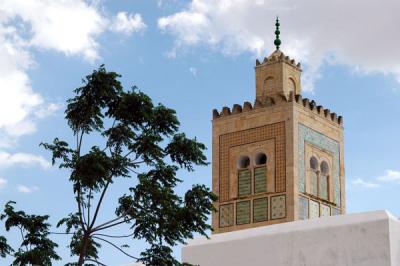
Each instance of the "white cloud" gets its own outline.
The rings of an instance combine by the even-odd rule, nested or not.
[[[142,18],[140,14],[129,14],[125,12],[119,12],[116,17],[115,17],[112,25],[112,29],[117,32],[123,33],[128,35],[134,32],[138,32],[143,31],[147,27]]]
[[[18,166],[28,166],[37,165],[44,169],[48,169],[51,165],[51,163],[41,156],[31,154],[27,153],[16,153],[12,154],[7,152],[1,151],[0,152],[0,167],[8,167],[17,165]]]
[[[108,21],[102,15],[94,4],[90,4],[86,1],[78,0],[69,0],[65,1],[59,0],[38,0],[34,1],[18,0],[3,0],[0,5],[0,9],[5,15],[9,19],[19,18],[30,27],[31,38],[28,43],[39,48],[50,49],[65,53],[67,55],[83,54],[87,59],[92,60],[98,58],[98,54],[97,50],[98,44],[94,38],[104,31]]]
[[[27,193],[31,193],[38,190],[40,189],[36,186],[31,186],[29,187],[25,185],[18,185],[17,189],[18,191],[19,192],[29,194]]]
[[[33,1],[21,0],[1,0],[0,5],[0,133],[0,148],[7,148],[15,145],[19,137],[36,132],[36,121],[52,114],[59,109],[62,105],[53,103],[47,100],[32,87],[28,71],[37,65],[31,53],[35,50],[52,50],[68,56],[81,56],[90,62],[99,58],[99,45],[96,38],[111,27],[112,20],[102,13],[102,8],[96,0],[37,0]],[[121,31],[131,31],[135,26],[141,28],[144,24],[139,14],[132,16],[122,12],[116,16],[125,20],[125,26],[121,24]]]
[[[6,179],[2,178],[0,178],[0,189],[2,189],[7,185],[8,181]]]
[[[59,103],[50,103],[50,104],[43,106],[42,106],[35,111],[35,115],[37,118],[41,118],[41,119],[55,114],[55,112],[56,112],[63,107],[63,104]]]
[[[400,180],[400,171],[390,170],[386,170],[384,175],[377,178],[377,180],[384,182],[399,182]]]
[[[190,73],[194,76],[197,76],[197,68],[193,67],[190,67],[189,69]]]
[[[5,132],[9,135],[16,137],[19,137],[23,135],[27,135],[36,132],[36,126],[34,122],[32,121],[27,120],[23,120],[19,122],[6,127],[5,130]]]
[[[11,26],[7,26],[3,23],[0,15],[0,106],[0,128],[2,140],[0,142],[4,142],[4,138],[8,136],[16,137],[25,134],[34,132],[34,128],[28,119],[33,110],[38,107],[45,104],[43,98],[39,94],[34,92],[31,87],[29,78],[26,72],[33,63],[30,55],[26,49],[25,43],[17,33],[17,29]]]
[[[400,46],[400,37],[398,33],[400,1],[396,0],[368,1],[361,0],[347,1],[343,0],[331,1],[306,0],[301,2],[293,0],[258,0],[254,1],[238,0],[192,0],[185,9],[171,15],[159,18],[158,25],[161,30],[174,36],[176,40],[176,46],[171,50],[176,51],[177,47],[186,46],[205,45],[229,55],[233,55],[244,52],[250,52],[257,56],[265,56],[272,52],[274,35],[274,20],[277,13],[281,19],[281,28],[282,50],[287,54],[302,62],[305,69],[303,87],[307,90],[312,91],[314,81],[320,77],[320,69],[323,64],[344,64],[354,68],[356,72],[365,73],[375,72],[394,75],[400,81],[400,54],[396,52]]]
[[[367,188],[375,188],[379,187],[379,184],[372,182],[366,181],[360,178],[358,178],[354,180],[351,183],[354,185]]]

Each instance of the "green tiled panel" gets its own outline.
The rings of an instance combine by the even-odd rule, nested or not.
[[[242,224],[246,224],[250,223],[250,201],[241,201],[243,202],[238,202],[236,206],[236,224],[238,225]]]
[[[318,177],[316,173],[315,172],[311,172],[311,194],[316,195],[314,196],[318,196],[318,180],[317,182]]]
[[[332,208],[331,210],[331,214],[334,216],[342,214],[341,213],[341,211],[340,210],[336,208]]]
[[[255,193],[267,192],[266,186],[267,184],[267,171],[266,167],[260,167],[254,169],[255,183]]]
[[[326,200],[328,200],[328,177],[326,176],[321,176],[320,179],[320,197]]]
[[[321,203],[321,205],[320,216],[323,217],[329,216],[331,215],[330,206],[326,205]]]
[[[315,218],[319,218],[320,216],[320,207],[319,202],[312,200],[310,200],[309,205],[310,203],[309,209],[310,207],[309,212],[309,218],[311,219]]]
[[[259,222],[268,220],[268,198],[266,197],[264,198],[262,198],[254,199],[253,204],[253,221],[255,222]]]
[[[238,172],[238,194],[239,196],[250,195],[251,193],[251,174],[250,170],[242,170]]]
[[[219,221],[220,227],[223,227],[232,226],[234,222],[233,216],[234,214],[233,203],[229,204],[221,205],[219,209]]]
[[[299,219],[302,220],[308,219],[309,215],[309,202],[308,198],[301,196],[299,196]]]
[[[280,195],[278,196],[272,196],[271,199],[271,219],[278,219],[285,218],[286,216],[286,196],[284,195]]]

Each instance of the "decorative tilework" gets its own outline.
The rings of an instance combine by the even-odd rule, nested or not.
[[[237,202],[236,207],[236,224],[238,225],[242,224],[246,224],[250,223],[250,201],[240,201],[242,202]]]
[[[299,196],[299,219],[302,220],[308,219],[309,211],[309,199],[305,197],[301,196]]]
[[[318,196],[318,177],[316,173],[315,172],[311,172],[311,178],[310,182],[311,190],[310,189],[312,195]]]
[[[267,190],[267,168],[265,167],[259,167],[254,169],[254,178],[255,182],[254,186],[254,192],[257,193],[266,192]]]
[[[327,200],[328,200],[328,177],[326,176],[321,175],[320,178],[320,184],[319,182],[320,188],[319,187],[320,194],[320,198]]]
[[[234,203],[230,204],[220,205],[219,210],[219,226],[222,227],[232,226],[234,221],[233,204]]]
[[[266,197],[262,198],[254,199],[253,204],[253,222],[259,222],[268,220],[268,199],[269,198]]]
[[[271,219],[276,219],[285,218],[286,216],[286,196],[284,195],[280,195],[278,196],[272,196],[271,199]]]
[[[243,196],[252,194],[251,193],[251,174],[250,170],[242,170],[238,171],[238,196]]]
[[[332,208],[331,212],[333,213],[330,213],[334,216],[342,214],[341,213],[341,211],[340,210],[336,208]]]
[[[330,206],[326,205],[321,203],[321,208],[320,212],[321,211],[320,215],[321,217],[330,216]]]
[[[298,148],[299,155],[299,182],[298,186],[300,192],[305,192],[305,178],[306,174],[305,167],[305,142],[308,142],[314,145],[323,149],[327,150],[333,154],[333,166],[332,173],[334,188],[334,195],[333,202],[340,206],[340,188],[339,165],[339,154],[340,150],[338,142],[314,130],[299,123],[298,133],[299,137],[299,143],[298,141],[299,149]]]
[[[320,216],[320,211],[319,202],[313,201],[315,200],[310,200],[310,206],[309,215],[310,219],[317,218]]]
[[[229,201],[229,149],[234,146],[243,145],[255,142],[271,139],[275,139],[275,188],[276,192],[282,192],[286,191],[286,171],[285,138],[285,121],[273,124],[267,125],[260,127],[234,132],[222,135],[219,138],[219,198],[220,202]]]

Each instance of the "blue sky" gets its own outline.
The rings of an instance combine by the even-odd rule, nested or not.
[[[331,2],[308,0],[301,3],[294,1],[195,0],[191,1],[163,0],[156,1],[142,0],[85,1],[77,0],[37,0],[33,1],[5,0],[0,2],[0,207],[9,200],[17,200],[17,207],[33,213],[50,215],[53,224],[73,210],[72,189],[67,180],[67,173],[50,166],[50,155],[37,144],[50,141],[56,136],[68,140],[72,139],[71,132],[65,122],[63,114],[66,99],[72,96],[72,90],[80,85],[82,78],[103,63],[108,69],[120,73],[125,88],[135,85],[155,100],[175,109],[181,122],[181,130],[203,142],[208,147],[207,156],[211,161],[211,109],[255,100],[254,64],[256,58],[263,58],[273,51],[273,24],[276,13],[281,17],[282,51],[303,63],[303,95],[345,117],[345,159],[347,199],[347,212],[386,209],[399,217],[400,159],[400,122],[400,56],[398,49],[400,42],[398,31],[400,2],[390,0],[365,2],[361,0]],[[178,190],[183,191],[194,183],[211,184],[211,167],[200,167],[193,173],[178,173],[186,181]],[[116,253],[105,245],[100,254],[107,265],[123,265],[130,262],[128,258]],[[115,197],[125,192],[127,183],[115,183],[103,211],[105,220],[108,213],[113,213]],[[65,247],[68,239],[61,236],[55,238],[60,244],[59,253],[68,260],[69,253]],[[134,243],[131,253],[136,254],[144,247],[143,243]],[[11,235],[12,242],[17,240],[17,235]],[[175,255],[180,256],[179,246]]]

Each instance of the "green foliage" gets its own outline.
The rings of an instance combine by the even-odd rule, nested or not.
[[[100,242],[114,246],[119,251],[148,265],[181,265],[173,258],[171,247],[184,241],[195,233],[205,234],[211,228],[207,223],[207,218],[214,209],[212,203],[215,197],[208,188],[202,185],[195,185],[182,197],[175,192],[176,187],[182,182],[177,176],[177,171],[182,168],[193,172],[195,165],[208,165],[204,154],[205,146],[194,139],[189,138],[183,133],[179,132],[179,122],[175,111],[160,104],[154,105],[150,97],[134,87],[125,91],[118,79],[121,76],[114,72],[108,72],[103,65],[85,78],[82,86],[74,90],[75,96],[69,100],[65,113],[67,121],[76,139],[74,146],[56,138],[51,144],[45,143],[40,144],[52,153],[53,164],[58,160],[60,168],[67,168],[70,172],[70,180],[74,189],[77,211],[60,221],[58,226],[65,226],[66,232],[72,234],[70,246],[71,254],[80,257],[76,265],[99,261],[98,253]],[[131,255],[124,251],[128,245],[123,245],[124,250],[105,238],[117,237],[101,234],[102,238],[98,237],[99,232],[121,224],[129,224],[131,233],[121,237],[143,239],[148,243],[149,247],[137,257]],[[104,198],[109,186],[121,178],[134,180],[128,182],[126,193],[118,199],[115,214],[109,221],[99,224],[97,220]],[[101,144],[83,149],[83,143],[89,135],[100,135],[103,139],[103,148]]]
[[[48,238],[50,233],[49,230],[50,224],[46,223],[49,217],[50,216],[29,215],[22,211],[15,211],[14,206],[15,202],[11,201],[5,204],[4,213],[0,215],[0,220],[5,220],[5,228],[7,232],[14,228],[19,230],[22,238],[21,244],[17,251],[15,251],[8,245],[6,240],[4,237],[0,237],[0,253],[1,257],[5,257],[7,255],[11,255],[15,258],[12,265],[52,265],[52,260],[60,260],[60,258],[55,251],[55,247],[59,246]]]
[[[8,245],[7,240],[4,236],[0,236],[0,257],[4,258],[8,255],[12,254],[15,251],[11,248],[12,247]]]
[[[92,147],[92,149],[86,154],[82,156],[77,160],[70,179],[73,183],[77,184],[81,187],[98,191],[105,186],[111,175],[111,171],[113,164],[112,159],[108,157],[104,151],[102,151],[97,147]]]
[[[182,265],[171,255],[172,251],[170,247],[166,246],[158,245],[153,245],[150,247],[145,251],[141,253],[141,257],[140,261],[146,265],[164,265],[178,266]]]
[[[72,237],[70,244],[71,255],[74,256],[79,256],[84,248],[83,247],[85,243],[84,242],[85,238],[84,237],[84,233],[82,230],[78,229],[79,230],[75,231]],[[85,249],[84,259],[92,259],[97,260],[98,258],[98,249],[102,246],[98,242],[93,239],[93,237],[89,237],[86,244],[87,246]]]
[[[206,157],[204,156],[203,151],[205,149],[205,145],[196,141],[196,139],[193,140],[186,138],[185,133],[175,134],[172,141],[168,144],[166,148],[166,152],[171,156],[172,161],[178,163],[180,166],[185,168],[190,171],[193,171],[193,164],[200,165],[207,165],[206,161]]]

